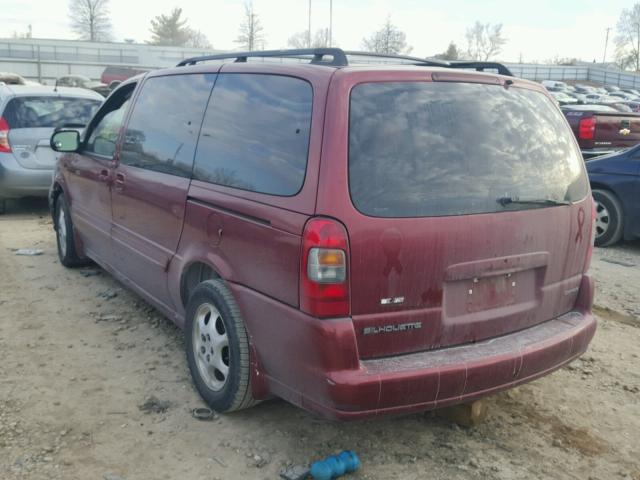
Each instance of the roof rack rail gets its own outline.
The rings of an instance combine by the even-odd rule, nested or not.
[[[496,62],[482,61],[450,61],[449,64],[449,68],[472,69],[482,72],[485,70],[493,69],[497,70],[500,75],[509,76],[514,76],[512,72],[504,65],[500,63]]]
[[[437,66],[446,67],[450,67],[449,62],[441,60],[423,58],[411,56],[371,52],[359,51],[344,51],[345,56],[353,56],[366,57],[378,59],[405,60],[408,64],[415,65]]]
[[[236,62],[244,63],[249,58],[293,58],[304,59],[311,56],[311,64],[341,67],[350,65],[348,56],[379,59],[400,60],[410,65],[427,66],[436,66],[445,68],[468,69],[474,69],[478,71],[493,69],[497,70],[500,75],[514,76],[510,70],[501,63],[478,61],[449,61],[401,55],[356,51],[345,51],[339,48],[309,48],[307,49],[295,49],[256,51],[233,52],[187,58],[178,63],[177,67],[192,65],[206,61],[232,59]]]
[[[235,59],[234,62],[247,62],[248,58],[288,57],[297,58],[295,57],[303,58],[310,55],[313,57],[310,63],[332,66],[348,66],[348,61],[344,51],[338,48],[312,48],[308,49],[298,49],[276,50],[234,52],[194,57],[183,60],[177,64],[178,67],[190,65],[194,65],[200,62],[214,60]],[[332,57],[329,61],[325,57]]]

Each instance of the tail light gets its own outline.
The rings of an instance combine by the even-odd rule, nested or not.
[[[326,218],[313,218],[306,223],[303,235],[300,280],[300,308],[305,312],[316,317],[322,318],[344,316],[349,314],[348,251],[348,240],[346,230],[343,225],[334,220]]]
[[[584,140],[590,140],[594,139],[595,130],[596,126],[596,120],[595,116],[590,118],[581,119],[579,123],[579,133],[578,138]]]
[[[4,117],[0,117],[0,153],[11,153],[11,148],[8,137],[9,133],[9,126],[7,122]]]

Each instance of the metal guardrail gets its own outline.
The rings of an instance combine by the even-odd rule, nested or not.
[[[588,81],[611,85],[616,85],[623,88],[640,88],[640,74],[636,73],[613,70],[598,66],[584,65],[569,66],[555,65],[519,64],[506,64],[515,76],[536,81],[548,80],[569,81]]]
[[[33,42],[22,40],[0,39],[0,71],[8,71],[17,73],[28,79],[36,80],[40,82],[52,83],[58,76],[68,74],[81,74],[97,80],[104,69],[109,66],[139,69],[153,69],[173,66],[184,58],[205,53],[208,50],[186,48],[162,47],[135,44],[131,45],[119,44],[77,42],[50,40],[34,40]]]
[[[139,55],[132,55],[131,51],[115,48],[111,49],[99,48],[73,47],[52,45],[50,46],[34,44],[17,45],[10,42],[2,42],[0,45],[0,57],[16,60],[26,59],[27,60],[38,60],[43,61],[47,60],[63,62],[71,61],[76,62],[122,63],[129,63],[134,64],[139,62]]]
[[[27,79],[32,79],[44,84],[53,84],[57,78],[63,75],[72,74],[81,74],[89,77],[94,80],[99,80],[102,72],[105,68],[110,66],[131,68],[138,70],[153,70],[159,68],[158,66],[143,65],[139,63],[112,63],[77,61],[35,60],[20,58],[4,58],[0,56],[0,71],[11,70],[15,70],[15,68],[7,68],[3,66],[6,64],[14,66],[19,65],[24,65],[26,69],[34,72],[31,74],[24,74],[19,71],[15,72]],[[48,66],[58,73],[54,74],[47,73],[49,70]],[[89,72],[93,70],[100,73],[92,75]]]

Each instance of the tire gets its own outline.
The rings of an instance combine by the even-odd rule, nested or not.
[[[622,206],[619,200],[611,191],[596,189],[592,191],[593,197],[596,203],[596,230],[595,245],[599,247],[605,247],[610,246],[620,241],[623,235],[624,217]]]
[[[185,330],[185,346],[188,365],[195,387],[208,405],[217,412],[230,412],[250,407],[257,403],[252,397],[250,381],[250,351],[247,333],[238,307],[230,291],[220,279],[204,281],[194,289],[188,302]]]
[[[73,226],[68,206],[62,194],[57,197],[55,204],[54,227],[56,234],[58,256],[61,264],[68,268],[72,268],[86,265],[88,261],[82,258],[77,254]]]

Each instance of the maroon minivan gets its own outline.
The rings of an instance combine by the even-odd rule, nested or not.
[[[562,366],[584,353],[597,328],[591,310],[594,288],[588,272],[593,242],[593,205],[580,151],[562,113],[540,84],[497,74],[469,70],[470,65],[406,58],[368,59],[382,63],[356,64],[358,58],[338,49],[238,53],[189,59],[172,69],[151,72],[126,81],[112,93],[84,131],[59,130],[50,142],[61,155],[50,196],[61,264],[72,268],[92,259],[185,329],[187,359],[196,388],[209,405],[220,412],[236,410],[273,396],[328,417],[346,419],[425,410],[467,401],[533,380]]]

